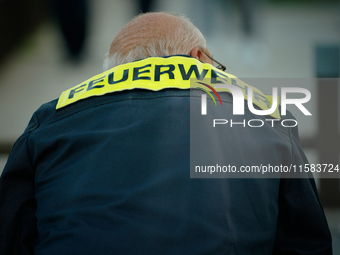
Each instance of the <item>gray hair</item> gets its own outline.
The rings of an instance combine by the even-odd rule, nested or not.
[[[116,66],[149,57],[154,57],[174,55],[179,54],[188,55],[194,47],[199,47],[206,50],[206,41],[204,37],[200,31],[187,17],[175,15],[179,19],[178,26],[173,34],[167,33],[163,36],[154,41],[148,41],[143,44],[137,45],[125,55],[122,51],[117,51],[112,54],[109,53],[109,51],[106,53],[105,58],[103,65],[104,71],[108,70]]]

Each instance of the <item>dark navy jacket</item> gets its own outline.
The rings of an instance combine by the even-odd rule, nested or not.
[[[135,90],[108,94],[83,100],[56,111],[56,101],[45,104],[34,114],[25,132],[15,143],[1,178],[0,187],[0,250],[2,254],[69,254],[256,254],[331,254],[331,237],[313,179],[282,179],[278,178],[262,179],[200,179],[190,178],[190,95],[189,90],[167,89],[158,92]],[[225,155],[226,162],[237,164],[242,160],[244,165],[251,165],[256,159],[279,164],[303,164],[307,162],[300,146],[296,130],[289,128],[284,129],[272,128],[267,124],[263,128],[252,131],[246,128],[232,129],[218,149]],[[246,110],[246,118],[259,118]],[[256,132],[256,143],[249,142],[255,134],[250,132]],[[231,101],[231,96],[226,94],[223,101]],[[199,106],[200,96],[193,100]],[[264,151],[269,151],[271,155],[264,156]]]

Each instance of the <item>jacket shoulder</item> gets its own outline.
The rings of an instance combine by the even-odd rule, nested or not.
[[[55,114],[56,110],[57,99],[55,99],[40,106],[33,115],[28,125],[25,130],[25,132],[31,132],[37,128],[43,123],[49,120]]]

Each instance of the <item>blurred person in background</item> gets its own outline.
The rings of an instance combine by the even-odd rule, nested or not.
[[[145,13],[153,11],[155,2],[154,0],[139,0],[137,1],[138,5],[138,13]]]
[[[86,41],[88,35],[89,17],[89,13],[88,0],[50,0],[50,7],[53,15],[60,30],[65,46],[68,58],[72,61],[77,62],[81,60],[84,56]]]
[[[214,67],[214,62],[202,34],[187,18],[163,13],[148,13],[137,17],[123,27],[113,40],[105,64],[105,71],[62,93],[59,99],[46,103],[36,111],[23,134],[14,145],[0,180],[0,250],[5,254],[227,254],[320,254],[332,254],[331,236],[318,196],[314,180],[310,178],[296,179],[227,179],[190,179],[190,78],[217,78],[227,74],[223,66]],[[234,165],[251,165],[259,162],[277,164],[303,164],[308,162],[302,150],[296,128],[284,130],[267,125],[255,134],[243,127],[230,130],[224,137],[214,137],[213,141],[224,139],[224,145],[214,144],[225,160]],[[225,102],[232,103],[232,97],[228,92],[220,95]],[[201,101],[200,97],[192,97],[193,102],[198,108]],[[247,118],[255,117],[247,111]],[[205,151],[213,148],[201,148]]]

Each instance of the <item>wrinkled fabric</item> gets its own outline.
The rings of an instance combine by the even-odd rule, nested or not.
[[[293,179],[190,179],[190,90],[165,89],[157,92],[135,90],[109,94],[80,101],[72,105],[56,111],[56,100],[43,105],[33,116],[23,135],[18,139],[12,150],[0,181],[0,250],[8,254],[122,254],[307,254],[331,254],[331,237],[313,178]],[[244,165],[252,165],[252,158],[263,157],[261,146],[269,148],[278,155],[277,164],[303,164],[307,162],[300,145],[296,128],[281,130],[265,127],[258,132],[260,143],[249,144],[246,132],[236,137],[228,137],[234,142],[219,148],[231,163],[240,155],[233,153],[233,147],[242,149]],[[201,101],[198,97],[191,100],[199,107]]]

